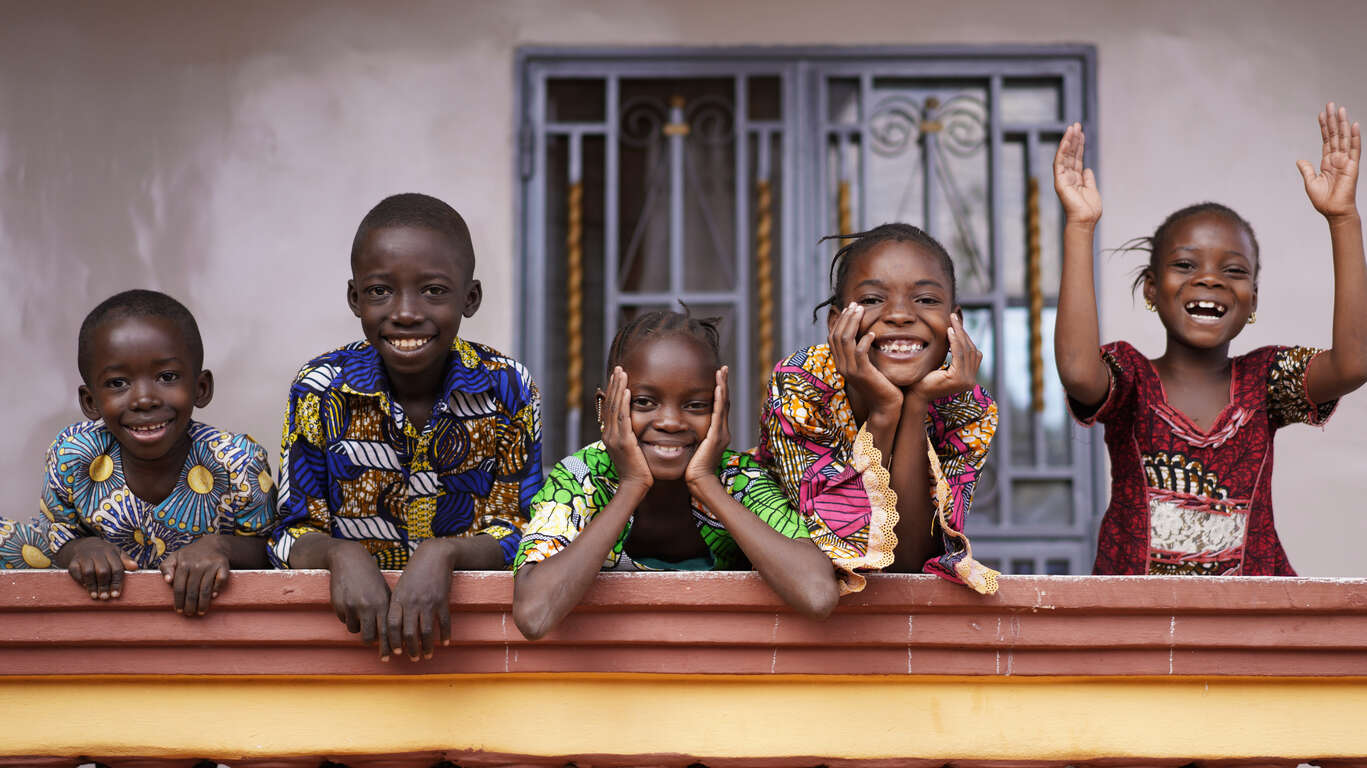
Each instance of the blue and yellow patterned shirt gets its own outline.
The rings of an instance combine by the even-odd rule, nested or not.
[[[280,524],[272,539],[269,556],[278,567],[287,567],[294,542],[309,532],[361,542],[384,569],[402,569],[420,542],[433,537],[486,534],[498,540],[509,564],[517,550],[530,501],[542,484],[539,393],[524,366],[486,346],[457,339],[452,344],[442,392],[425,427],[418,431],[393,397],[385,367],[377,352],[366,341],[356,342],[314,359],[301,369],[291,389],[283,434],[280,479]]]
[[[49,523],[46,528],[49,550],[53,554],[75,538],[99,536],[115,545],[143,568],[156,568],[166,555],[207,534],[262,535],[275,521],[270,495],[273,483],[264,448],[248,437],[193,421],[189,425],[190,446],[182,473],[170,495],[156,505],[138,498],[127,486],[122,466],[120,446],[100,420],[79,422],[62,431],[48,450],[40,510]]]

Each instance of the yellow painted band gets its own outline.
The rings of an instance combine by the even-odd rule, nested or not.
[[[685,753],[704,757],[837,756],[845,758],[1034,759],[1129,757],[1235,758],[1261,756],[1359,757],[1367,754],[1361,722],[1367,707],[1367,679],[1199,678],[1011,678],[605,675],[451,675],[411,677],[14,677],[0,679],[0,723],[0,755],[108,755],[251,757],[475,750],[530,755]]]

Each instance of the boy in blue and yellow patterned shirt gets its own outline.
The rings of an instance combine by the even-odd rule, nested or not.
[[[457,338],[460,321],[477,311],[483,294],[474,274],[474,249],[464,220],[444,202],[425,195],[403,193],[381,201],[361,222],[353,242],[347,300],[366,338],[320,356],[303,366],[291,387],[283,438],[280,483],[280,526],[273,537],[269,556],[280,567],[330,569],[333,606],[350,631],[379,644],[381,659],[398,650],[414,659],[432,656],[435,637],[450,640],[449,591],[452,571],[508,568],[518,548],[528,505],[541,485],[539,396],[530,376],[520,364],[490,348]],[[380,569],[403,569],[392,596]]]

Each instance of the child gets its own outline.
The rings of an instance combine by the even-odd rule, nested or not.
[[[1080,124],[1068,128],[1055,158],[1055,186],[1066,215],[1063,272],[1055,337],[1057,365],[1074,414],[1083,424],[1103,423],[1112,467],[1112,499],[1102,522],[1094,573],[1105,574],[1295,575],[1274,529],[1270,488],[1274,431],[1290,423],[1324,424],[1339,398],[1367,381],[1367,332],[1359,323],[1367,309],[1367,277],[1355,191],[1360,151],[1360,128],[1331,103],[1319,117],[1324,149],[1319,175],[1305,161],[1298,162],[1311,203],[1329,221],[1335,276],[1333,348],[1325,352],[1302,347],[1264,347],[1231,359],[1228,344],[1255,316],[1260,253],[1251,226],[1233,211],[1215,203],[1196,204],[1170,215],[1147,241],[1151,259],[1138,277],[1148,309],[1157,313],[1167,333],[1167,351],[1152,362],[1123,340],[1100,348],[1093,280],[1092,240],[1102,205],[1092,170],[1083,168],[1084,138]]]
[[[795,501],[816,542],[842,570],[842,592],[861,591],[865,579],[855,569],[931,572],[984,593],[996,592],[996,572],[974,561],[963,528],[974,488],[996,426],[996,404],[974,381],[982,356],[963,329],[952,261],[942,246],[925,232],[908,224],[885,224],[867,232],[838,236],[850,241],[833,256],[831,297],[817,307],[828,306],[828,342],[799,350],[776,366],[761,419],[760,460],[778,475],[789,498]]]
[[[193,408],[208,406],[213,394],[213,376],[204,368],[201,336],[193,316],[179,301],[156,291],[131,290],[106,299],[86,316],[78,335],[79,403],[87,419],[62,430],[48,450],[40,510],[48,523],[48,544],[54,560],[96,599],[119,598],[125,569],[159,568],[173,590],[175,609],[187,616],[202,615],[227,583],[230,568],[260,568],[266,564],[262,534],[274,520],[270,494],[273,485],[264,449],[250,438],[192,421]]]
[[[381,659],[401,649],[413,660],[432,657],[435,634],[450,642],[449,594],[453,569],[491,570],[508,567],[518,546],[528,501],[541,485],[539,394],[522,365],[492,349],[458,338],[461,319],[475,314],[482,297],[469,230],[461,216],[446,203],[422,194],[400,194],[382,200],[362,220],[353,240],[347,298],[366,338],[305,363],[291,388],[282,446],[280,525],[272,539],[270,557],[278,567],[325,568],[332,572],[332,604],[339,618],[368,644],[378,642]],[[391,595],[380,569],[404,570]]]
[[[533,515],[516,558],[514,621],[529,640],[542,637],[578,604],[600,570],[728,570],[754,567],[784,600],[809,616],[824,618],[834,609],[838,596],[832,563],[811,542],[805,527],[773,478],[747,455],[725,449],[729,442],[727,368],[720,365],[718,332],[713,320],[698,320],[672,312],[649,311],[619,330],[609,350],[607,391],[597,393],[603,439],[560,461],[533,502]]]

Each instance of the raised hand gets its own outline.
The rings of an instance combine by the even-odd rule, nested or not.
[[[1353,122],[1350,127],[1346,109],[1341,107],[1335,109],[1335,104],[1331,101],[1318,116],[1322,142],[1322,157],[1318,174],[1309,162],[1302,160],[1296,162],[1302,175],[1307,195],[1315,209],[1328,218],[1356,215],[1356,188],[1361,150],[1361,135],[1359,123]]]
[[[707,434],[695,451],[684,472],[684,480],[690,487],[698,483],[717,478],[716,471],[722,455],[730,440],[729,425],[729,394],[728,385],[729,367],[723,366],[716,371],[713,409]]]
[[[983,356],[964,329],[959,314],[951,314],[950,319],[951,326],[947,331],[952,359],[948,367],[930,372],[912,387],[911,391],[928,403],[940,398],[969,390],[975,385],[978,370]]]
[[[856,397],[867,409],[870,415],[878,413],[899,414],[903,398],[902,391],[885,376],[871,361],[869,353],[876,336],[871,331],[855,341],[864,311],[862,306],[851,302],[840,314],[829,330],[828,339],[834,365]]]
[[[1085,137],[1080,123],[1074,123],[1068,127],[1059,145],[1054,161],[1054,179],[1056,193],[1063,207],[1067,223],[1094,223],[1101,217],[1102,209],[1100,194],[1092,170],[1083,166]]]
[[[631,395],[626,372],[619,366],[614,368],[606,391],[603,395],[602,416],[602,439],[612,461],[618,472],[621,484],[626,485],[630,481],[648,489],[653,483],[653,476],[645,457],[636,439],[631,422]]]

